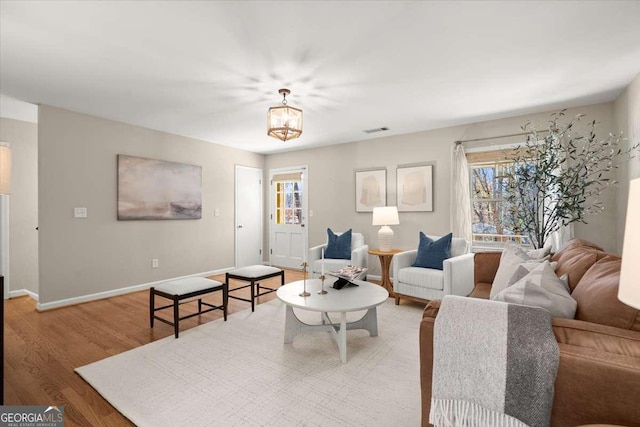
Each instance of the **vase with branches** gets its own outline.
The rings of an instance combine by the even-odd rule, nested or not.
[[[535,248],[542,248],[551,235],[562,227],[575,222],[586,223],[586,215],[597,214],[603,210],[604,206],[598,197],[606,188],[615,183],[614,172],[622,162],[631,158],[638,151],[639,143],[625,149],[621,146],[624,139],[621,135],[610,134],[602,139],[596,136],[597,121],[591,121],[588,125],[588,134],[583,136],[576,131],[575,126],[585,115],[577,115],[564,124],[560,122],[565,110],[552,114],[548,129],[539,132],[529,121],[522,127],[523,131],[528,132],[526,142],[516,148],[514,153],[513,164],[505,178],[505,198],[511,210],[514,227],[527,234]]]

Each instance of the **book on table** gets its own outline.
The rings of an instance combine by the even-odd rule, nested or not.
[[[338,279],[333,286],[336,289],[341,289],[345,286],[350,284],[351,285],[356,286],[358,285],[352,282],[365,274],[368,269],[367,268],[348,265],[336,271],[329,271],[328,274],[337,277]]]

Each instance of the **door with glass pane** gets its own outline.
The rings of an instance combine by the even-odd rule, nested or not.
[[[271,189],[270,194],[271,202],[270,225],[270,263],[276,266],[299,269],[302,263],[306,258],[306,251],[307,233],[305,223],[307,215],[306,210],[306,192],[305,183],[306,167],[271,171]]]

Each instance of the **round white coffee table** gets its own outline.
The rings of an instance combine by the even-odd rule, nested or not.
[[[365,329],[373,336],[377,336],[377,312],[376,307],[388,299],[389,295],[388,291],[382,287],[365,281],[353,280],[359,286],[348,286],[338,290],[331,287],[336,278],[331,277],[326,279],[324,289],[328,292],[324,294],[317,294],[321,287],[321,279],[306,279],[306,288],[310,295],[305,297],[300,296],[304,285],[304,281],[295,281],[278,288],[277,293],[278,298],[286,304],[285,334],[284,339],[285,344],[293,342],[294,337],[301,333],[308,332],[331,332],[338,346],[342,363],[347,363],[346,331],[354,329]],[[294,313],[293,308],[304,310],[321,312],[322,325],[309,325],[299,320]],[[366,314],[359,320],[347,323],[346,318],[347,312],[367,310]],[[340,313],[340,323],[332,323],[327,313]]]

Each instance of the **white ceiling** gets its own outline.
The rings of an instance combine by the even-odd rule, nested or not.
[[[640,1],[497,2],[341,1],[256,1],[1,1],[0,6],[0,91],[3,95],[36,104],[45,104],[261,153],[269,153],[352,141],[613,100],[640,71]],[[304,109],[304,132],[298,140],[283,142],[266,136],[266,111],[281,101],[278,88],[291,88],[290,105]],[[386,126],[390,131],[367,136],[362,130]]]

